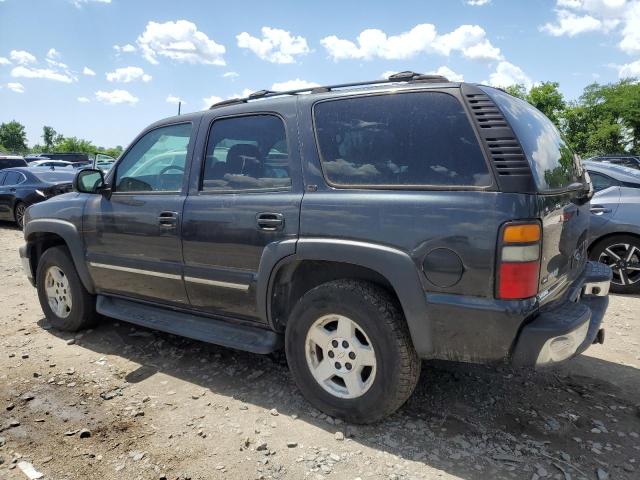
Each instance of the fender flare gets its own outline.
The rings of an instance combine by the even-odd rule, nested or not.
[[[89,293],[95,293],[93,281],[90,275],[84,256],[84,247],[81,236],[76,226],[72,223],[68,221],[57,219],[32,219],[25,225],[24,234],[27,244],[27,251],[30,259],[33,246],[33,241],[29,238],[36,234],[43,234],[50,233],[55,234],[62,238],[66,244],[70,253],[77,272],[84,286]],[[32,268],[37,269],[37,265],[32,265]]]
[[[426,357],[432,352],[432,325],[427,313],[426,296],[421,283],[416,265],[408,254],[400,250],[383,245],[351,240],[324,238],[300,238],[295,245],[295,252],[271,262],[272,269],[268,277],[259,274],[259,278],[269,278],[258,283],[264,290],[258,289],[259,295],[259,309],[267,318],[269,314],[268,302],[272,285],[280,268],[290,262],[307,260],[341,262],[360,266],[376,272],[388,280],[398,297],[406,319],[414,346],[419,356]]]

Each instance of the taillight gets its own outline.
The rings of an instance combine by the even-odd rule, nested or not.
[[[539,272],[540,268],[541,232],[541,225],[537,222],[529,223],[509,223],[503,227],[500,240],[497,265],[497,285],[496,289],[497,297],[503,299],[522,299],[535,296],[538,291]]]

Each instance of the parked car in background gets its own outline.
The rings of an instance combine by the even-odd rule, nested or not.
[[[611,290],[618,293],[640,293],[640,170],[619,165],[589,161],[584,161],[583,165],[589,173],[595,193],[591,203],[591,218],[589,255],[591,259],[607,264],[612,268],[613,274]]]
[[[603,156],[594,157],[587,159],[587,161],[612,164],[623,166],[640,170],[640,156],[630,155],[609,155]]]
[[[28,166],[34,168],[50,167],[59,168],[75,168],[75,164],[71,162],[61,160],[39,159],[41,160],[36,160],[28,162]]]
[[[22,229],[24,217],[27,207],[62,193],[72,191],[72,183],[76,173],[75,170],[66,168],[57,170],[49,168],[20,167],[7,169],[0,171],[0,220],[14,221]]]
[[[93,162],[88,153],[43,153],[45,152],[37,154],[28,156],[28,161],[32,161],[48,159],[49,160],[60,160],[69,162],[74,164],[76,167],[81,166],[91,166]]]
[[[481,363],[509,361],[516,365],[542,366],[567,360],[604,339],[601,323],[607,307],[611,269],[586,258],[591,186],[578,160],[550,120],[529,104],[495,88],[449,81],[443,77],[405,72],[383,80],[275,93],[267,91],[213,105],[211,109],[157,121],[142,132],[105,176],[101,170],[81,169],[74,182],[77,194],[63,195],[28,209],[21,255],[27,276],[36,287],[45,316],[55,328],[72,331],[88,327],[103,315],[193,338],[258,353],[270,353],[284,347],[293,378],[308,401],[326,413],[360,423],[376,421],[397,410],[415,390],[423,358]]]
[[[94,159],[93,168],[101,170],[103,173],[107,173],[116,161],[115,158],[105,154],[97,153]]]
[[[23,167],[27,166],[27,163],[23,157],[19,155],[5,154],[0,153],[0,170],[8,168],[19,167]]]

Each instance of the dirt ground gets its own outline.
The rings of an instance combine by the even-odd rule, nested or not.
[[[21,231],[0,223],[0,270],[5,278],[0,300],[0,479],[26,479],[29,465],[47,479],[332,479],[455,479],[640,479],[640,298],[612,296],[605,322],[607,333],[605,344],[592,346],[585,354],[556,369],[537,372],[515,371],[505,366],[492,367],[426,362],[417,392],[399,412],[375,426],[350,426],[314,410],[298,393],[282,356],[258,356],[110,321],[75,336],[51,329],[43,317],[35,292],[21,270],[17,249],[22,242]]]

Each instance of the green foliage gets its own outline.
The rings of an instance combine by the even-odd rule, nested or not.
[[[544,82],[531,88],[526,98],[527,101],[543,113],[558,126],[559,120],[563,113],[566,107],[563,95],[559,90],[559,84],[556,82]]]
[[[44,150],[50,150],[53,148],[57,133],[52,127],[48,126],[43,126],[43,133],[42,137],[44,142]]]
[[[521,84],[514,84],[504,89],[506,92],[515,97],[519,98],[523,100],[527,100],[527,91],[525,86]]]
[[[28,151],[25,127],[17,121],[14,120],[10,122],[0,124],[0,144],[4,146],[4,149],[10,152],[22,153]]]

